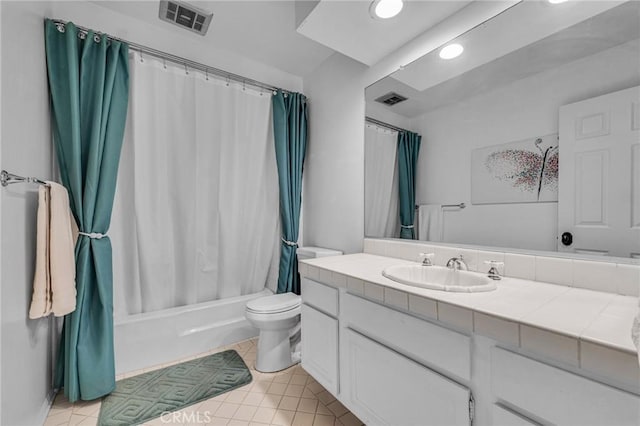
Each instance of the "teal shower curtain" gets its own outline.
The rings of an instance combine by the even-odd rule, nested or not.
[[[109,227],[128,104],[128,45],[91,32],[83,34],[71,23],[64,25],[46,19],[45,24],[46,54],[52,110],[52,122],[54,141],[62,182],[69,192],[71,208],[81,233],[90,235],[80,235],[75,248],[77,303],[76,311],[65,316],[56,371],[56,387],[64,387],[64,392],[70,401],[95,399],[110,393],[115,387],[111,243],[106,234]]]
[[[415,239],[414,221],[415,215],[415,182],[417,167],[417,163],[421,141],[421,136],[416,133],[408,131],[402,131],[398,133],[398,166],[399,188],[399,213],[401,226],[400,233],[400,238],[407,239]]]
[[[306,97],[298,93],[285,93],[278,91],[273,97],[272,101],[273,109],[273,119],[276,159],[279,179],[280,201],[280,212],[282,232],[281,252],[277,293],[293,292],[300,295],[300,281],[296,251],[299,232],[299,221],[301,201],[302,178],[307,139],[307,110]]]

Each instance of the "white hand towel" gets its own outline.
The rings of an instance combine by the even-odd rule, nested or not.
[[[75,258],[75,241],[73,229],[75,222],[72,215],[67,190],[61,185],[54,182],[48,182],[51,195],[50,211],[51,215],[50,219],[49,260],[51,282],[52,304],[52,311],[55,316],[62,316],[72,312],[76,309]]]
[[[438,204],[428,204],[426,205],[420,205],[418,209],[418,239],[420,240],[437,242],[442,241],[442,206]]]
[[[51,292],[49,270],[49,252],[49,192],[48,188],[44,186],[40,186],[39,191],[39,201],[37,213],[37,223],[36,260],[32,298],[29,314],[29,318],[33,319],[48,316],[51,312]]]
[[[70,211],[68,193],[64,187],[54,182],[48,182],[48,187],[43,186],[39,187],[39,202],[37,220],[37,239],[36,260],[32,300],[29,315],[32,319],[46,316],[52,313],[56,316],[62,316],[74,311],[76,305],[74,235],[73,231],[75,223]]]

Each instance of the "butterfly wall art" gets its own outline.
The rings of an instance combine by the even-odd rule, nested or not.
[[[473,151],[471,159],[471,200],[473,204],[518,203],[537,202],[556,202],[558,198],[558,169],[559,165],[558,148],[558,134],[553,134],[540,137],[536,137],[498,145],[480,148]]]

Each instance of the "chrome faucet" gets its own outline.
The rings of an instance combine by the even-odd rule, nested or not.
[[[447,264],[446,262],[446,267],[455,271],[460,270],[464,270],[464,271],[468,270],[468,267],[466,263],[463,258],[463,254],[460,254],[459,257],[454,257],[448,260]]]
[[[423,258],[422,262],[420,263],[424,266],[432,266],[433,264],[432,260],[434,256],[434,253],[420,253],[418,257]]]

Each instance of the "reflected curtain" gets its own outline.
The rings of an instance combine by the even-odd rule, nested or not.
[[[408,131],[403,131],[398,133],[398,166],[399,198],[400,238],[407,239],[414,239],[416,238],[414,225],[415,213],[415,180],[417,169],[417,163],[421,141],[421,136],[416,133]]]
[[[278,91],[272,98],[276,160],[278,172],[280,195],[280,213],[282,236],[277,293],[292,292],[300,295],[300,279],[298,271],[298,263],[296,251],[299,232],[299,222],[301,202],[302,178],[307,139],[307,110],[306,97],[298,93],[285,93]]]
[[[393,237],[397,238],[399,234],[398,185],[398,171],[397,146],[398,132],[379,127],[368,123],[365,127],[365,236],[370,237],[383,238]]]
[[[71,208],[80,231],[87,234],[106,234],[109,228],[119,161],[128,106],[128,46],[89,31],[84,37],[71,22],[63,26],[46,19],[45,24],[46,55],[52,108],[52,121],[54,141],[62,182],[69,192]],[[70,401],[95,399],[110,393],[115,387],[113,327],[112,252],[109,237],[80,235],[75,248],[77,301],[76,310],[65,317],[56,372],[56,387],[64,387],[64,393]]]

